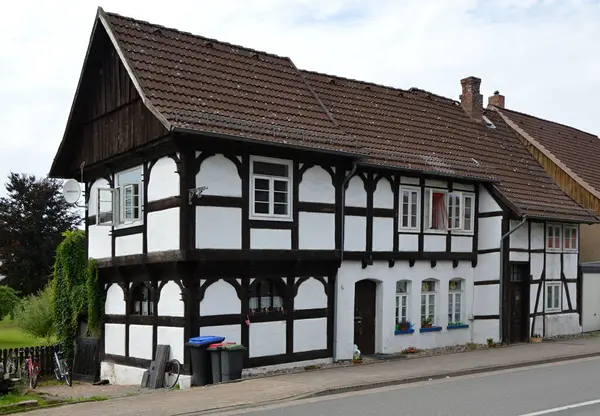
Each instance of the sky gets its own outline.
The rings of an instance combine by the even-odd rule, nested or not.
[[[45,1],[21,0],[3,5],[3,17],[0,29],[0,124],[3,128],[0,138],[0,175],[4,180],[11,171],[46,176],[62,137],[83,63],[97,8],[228,42],[288,57],[300,68],[402,88],[418,87],[457,100],[460,93],[460,79],[469,76],[481,77],[484,102],[496,89],[506,96],[506,107],[569,125],[599,135],[595,100],[600,94],[600,0],[226,0],[171,0],[165,3],[131,0],[63,0]]]

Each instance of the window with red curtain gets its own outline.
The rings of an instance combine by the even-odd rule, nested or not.
[[[447,220],[448,218],[446,204],[446,194],[433,192],[432,195],[432,210],[431,229],[444,230],[447,228]]]

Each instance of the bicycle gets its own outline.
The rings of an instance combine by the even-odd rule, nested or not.
[[[35,389],[38,383],[41,372],[41,368],[39,363],[37,359],[31,353],[29,355],[23,364],[21,368],[21,380],[28,380],[29,387],[32,389]]]
[[[166,364],[165,369],[165,374],[163,380],[163,387],[168,389],[172,389],[177,383],[180,375],[181,367],[180,362],[176,359],[172,359]]]
[[[57,381],[64,380],[68,386],[72,386],[72,378],[70,369],[67,364],[66,359],[62,358],[60,354],[60,344],[57,344],[54,348],[53,359],[54,357],[54,371]]]

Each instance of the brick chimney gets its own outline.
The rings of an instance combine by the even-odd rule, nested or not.
[[[488,97],[488,106],[492,106],[492,105],[499,108],[504,108],[505,106],[505,96],[501,95],[500,95],[499,91],[495,91],[493,96]]]
[[[481,122],[483,113],[483,97],[480,92],[481,79],[476,77],[470,76],[472,77],[465,78],[460,81],[462,86],[462,93],[460,96],[460,100],[463,108],[468,115],[473,119]]]

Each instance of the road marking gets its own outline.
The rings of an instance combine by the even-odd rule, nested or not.
[[[574,404],[555,408],[531,413],[523,414],[519,416],[538,416],[545,415],[562,411],[572,409],[588,406],[596,404],[600,404],[600,399],[595,400]]]

